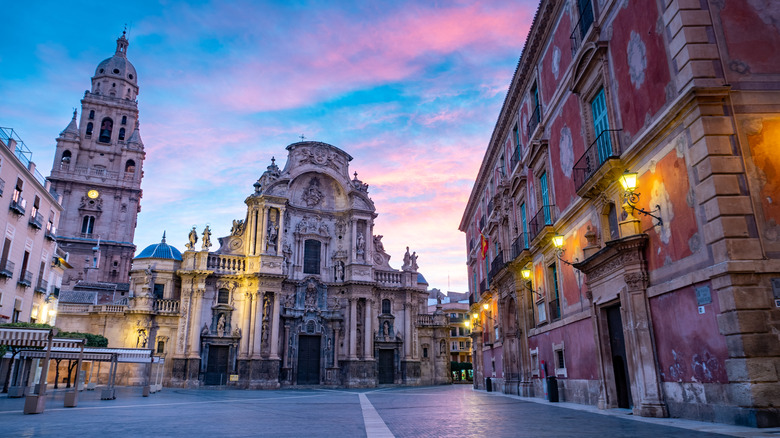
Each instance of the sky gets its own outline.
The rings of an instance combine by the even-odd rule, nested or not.
[[[210,225],[214,237],[228,235],[233,220],[245,217],[245,200],[273,156],[281,168],[287,159],[285,147],[301,139],[330,143],[353,156],[350,168],[366,184],[379,214],[373,232],[381,235],[392,266],[399,269],[406,246],[419,255],[418,263],[431,288],[467,292],[465,236],[458,226],[537,7],[537,1],[470,1],[316,2],[206,1],[184,2],[165,0],[103,3],[70,1],[5,2],[0,33],[0,126],[13,128],[33,153],[33,160],[43,175],[49,175],[57,136],[68,124],[99,62],[113,55],[118,38],[127,24],[128,58],[138,71],[140,132],[145,146],[143,197],[134,241],[139,250],[158,241],[166,230],[167,242],[183,250],[190,227]]]

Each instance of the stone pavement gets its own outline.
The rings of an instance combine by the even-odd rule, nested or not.
[[[438,387],[408,388],[338,389],[312,388],[269,391],[217,390],[183,390],[166,388],[161,392],[143,399],[140,388],[119,388],[116,401],[99,401],[99,391],[83,391],[77,408],[63,408],[63,392],[56,392],[49,397],[46,412],[39,415],[22,415],[23,399],[10,399],[0,395],[0,436],[50,437],[143,436],[231,437],[235,436],[314,437],[505,437],[675,437],[780,436],[780,429],[756,429],[671,419],[647,419],[630,417],[625,410],[599,411],[590,407],[566,403],[552,404],[539,400],[473,390],[469,385],[454,385]]]

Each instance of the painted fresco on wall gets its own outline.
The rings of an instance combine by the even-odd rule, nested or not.
[[[619,109],[615,112],[620,114],[623,131],[631,136],[637,134],[642,128],[662,107],[666,101],[666,88],[670,83],[669,64],[662,35],[657,25],[659,18],[657,3],[653,0],[632,0],[627,7],[621,9],[612,25],[612,36],[609,43],[615,80],[613,87],[619,103]]]
[[[661,378],[665,382],[728,383],[725,365],[728,353],[725,337],[720,335],[717,320],[720,310],[717,299],[709,284],[701,284],[649,299]],[[705,313],[699,315],[696,291],[696,287],[708,289],[713,302],[703,305]]]
[[[747,138],[750,149],[751,160],[748,164],[748,172],[758,185],[758,191],[761,207],[763,211],[764,237],[773,241],[780,241],[780,228],[778,224],[780,220],[780,154],[777,140],[780,136],[780,118],[772,118],[772,119],[756,120],[748,126]]]
[[[552,168],[554,197],[554,202],[561,212],[565,211],[567,207],[579,199],[576,192],[572,178],[573,174],[573,167],[576,162],[585,152],[584,140],[581,134],[581,119],[578,99],[575,95],[570,94],[559,114],[554,120],[550,127],[550,157],[553,164]]]
[[[554,375],[555,371],[554,367],[555,361],[552,346],[563,342],[567,375],[567,379],[579,379],[598,380],[598,359],[599,355],[596,349],[592,319],[586,318],[567,325],[567,326],[548,331],[534,336],[529,337],[528,344],[531,350],[538,348],[538,357],[540,362],[545,361],[548,365],[547,370],[549,375]]]
[[[556,89],[559,85],[559,80],[568,67],[572,60],[571,49],[571,18],[568,8],[559,20],[550,43],[542,59],[542,71],[541,86],[544,103],[549,105],[549,100],[554,94]]]
[[[780,71],[780,59],[777,55],[777,49],[780,45],[780,3],[776,0],[730,0],[722,3],[723,7],[719,14],[721,22],[729,56],[731,60],[728,65],[729,75],[740,75],[768,73],[772,74]]]
[[[665,266],[689,256],[700,249],[702,244],[695,217],[693,194],[689,182],[688,171],[682,151],[685,143],[682,135],[676,138],[677,147],[651,166],[648,172],[639,176],[637,192],[641,194],[638,206],[650,212],[660,206],[660,212],[655,212],[663,219],[663,224],[659,226],[654,218],[637,213],[634,215],[641,220],[640,232],[648,233],[651,240],[649,247],[653,249],[648,253],[648,269],[652,271],[660,267]]]

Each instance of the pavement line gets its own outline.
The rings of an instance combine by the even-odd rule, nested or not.
[[[359,398],[365,426],[367,438],[394,438],[394,436],[364,393],[360,393]]]

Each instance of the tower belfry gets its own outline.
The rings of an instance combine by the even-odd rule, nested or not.
[[[126,289],[135,248],[133,241],[142,192],[140,187],[143,174],[144,146],[139,132],[137,96],[139,92],[136,70],[127,58],[128,41],[124,33],[117,40],[115,54],[99,63],[91,80],[91,89],[86,91],[81,102],[81,115],[74,111],[73,119],[59,135],[50,179],[55,190],[63,196],[62,202],[63,208],[57,238],[61,247],[70,253],[74,269],[65,274],[63,289],[72,289],[79,282],[116,283],[119,290]],[[93,251],[99,241],[100,249],[97,253]],[[101,260],[91,260],[97,255]]]

